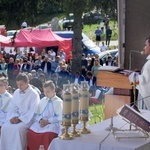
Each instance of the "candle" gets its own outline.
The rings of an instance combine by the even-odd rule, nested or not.
[[[66,123],[71,124],[71,95],[70,86],[65,84],[64,86],[63,84],[63,95],[62,93],[63,101],[63,118],[62,119],[63,123]]]
[[[78,122],[79,117],[78,119],[79,115],[79,100],[78,85],[76,84],[77,85],[73,84],[72,85],[72,96],[71,111],[71,118],[73,122],[76,121]]]
[[[81,82],[81,87],[79,91],[80,106],[80,118],[84,118],[82,117],[87,118],[88,118],[88,114],[89,104],[89,87],[87,82],[86,81],[82,81],[84,82]]]

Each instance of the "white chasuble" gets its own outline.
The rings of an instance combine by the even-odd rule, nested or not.
[[[143,99],[145,105],[148,110],[150,110],[150,54],[147,58],[147,62],[145,64],[142,69],[141,75],[137,76],[139,77],[139,86],[138,84],[137,88],[139,91],[139,93]]]
[[[39,105],[38,112],[36,113],[39,113],[36,118],[36,120],[34,124],[30,127],[30,129],[37,133],[52,132],[59,134],[59,133],[61,130],[62,114],[62,102],[63,102],[60,98],[55,95],[53,98],[49,99],[46,97],[42,98]],[[51,123],[47,125],[45,127],[41,127],[39,123],[40,119],[48,120]]]
[[[29,85],[29,86],[25,91],[25,93],[20,93],[22,92],[18,89],[15,91],[11,101],[10,102],[9,106],[9,110],[7,114],[7,122],[4,123],[1,129],[1,145],[0,149],[3,150],[26,150],[26,144],[27,146],[26,140],[27,136],[26,138],[27,131],[33,122],[34,114],[40,100],[39,96],[35,90]],[[12,124],[10,121],[11,117],[12,119],[14,117],[18,117],[21,121],[20,123],[16,124]]]

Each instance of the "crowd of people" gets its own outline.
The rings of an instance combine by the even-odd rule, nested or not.
[[[100,64],[99,55],[97,54],[87,54],[89,55],[82,54],[82,65],[81,72],[76,71],[74,75],[71,70],[72,61],[72,57],[66,62],[66,55],[63,49],[55,53],[52,49],[47,51],[44,48],[41,54],[24,51],[17,51],[16,55],[7,54],[3,50],[0,66],[0,111],[1,141],[0,149],[4,149],[8,150],[11,149],[15,150],[18,149],[23,150],[27,148],[29,150],[33,150],[38,149],[39,145],[43,145],[47,149],[52,139],[58,136],[61,132],[62,109],[62,92],[64,84],[72,83],[76,83],[80,84],[82,80],[83,81],[87,81],[89,85],[90,89],[89,90],[91,98],[89,104],[93,102],[92,98],[99,87],[96,84],[98,69],[102,64]],[[9,140],[7,136],[7,135],[9,135]],[[103,98],[103,95],[100,96]]]
[[[0,55],[4,56],[0,59],[1,60],[0,65],[0,72],[2,76],[8,77],[8,81],[11,88],[9,89],[14,91],[17,87],[15,80],[16,76],[21,72],[27,74],[30,80],[30,84],[40,93],[41,99],[43,95],[43,91],[42,86],[45,81],[51,79],[54,83],[59,92],[63,89],[63,84],[67,84],[68,82],[73,83],[80,83],[85,80],[88,81],[91,87],[95,87],[96,83],[95,81],[90,83],[90,80],[97,76],[97,72],[99,67],[103,65],[103,61],[99,59],[99,55],[97,54],[89,54],[86,56],[83,52],[82,57],[82,65],[81,72],[76,72],[73,74],[71,70],[72,61],[72,57],[70,53],[69,60],[66,61],[66,55],[63,49],[59,50],[57,53],[52,49],[48,50],[44,49],[42,50],[41,54],[36,53],[32,52],[32,48],[30,51],[24,50],[24,52],[18,50],[15,55],[9,54],[4,52]],[[89,73],[92,73],[91,77],[88,76]],[[111,65],[114,65],[112,59],[112,63]],[[108,65],[110,65],[111,64],[109,62]],[[110,61],[109,58],[108,61]]]

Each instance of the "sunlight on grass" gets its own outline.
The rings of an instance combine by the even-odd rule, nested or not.
[[[95,104],[94,106],[94,104],[89,107],[89,109],[92,114],[92,116],[89,122],[89,126],[90,125],[100,122],[104,120],[104,102],[101,104]]]

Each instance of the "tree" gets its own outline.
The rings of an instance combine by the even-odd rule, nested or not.
[[[83,51],[82,48],[82,30],[83,26],[82,21],[82,16],[84,11],[90,11],[95,9],[98,10],[104,10],[106,14],[110,13],[112,11],[110,11],[113,5],[115,10],[116,6],[117,0],[64,0],[63,3],[64,9],[66,12],[66,14],[73,13],[74,15],[74,22],[73,29],[74,33],[73,42],[73,49],[72,54],[73,52],[72,69],[73,74],[76,71],[81,71],[81,59]],[[70,11],[71,9],[72,11],[72,12]]]
[[[72,68],[72,73],[75,73],[77,71],[81,72],[81,59],[83,50],[82,49],[82,30],[83,26],[82,21],[82,16],[87,4],[90,0],[65,0],[63,3],[64,9],[64,11],[65,9],[67,14],[72,13],[74,14],[74,20],[73,29],[74,33],[73,40],[73,48],[72,55],[73,53]],[[69,11],[72,10],[72,12]]]

